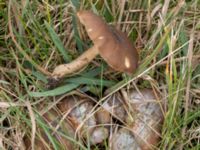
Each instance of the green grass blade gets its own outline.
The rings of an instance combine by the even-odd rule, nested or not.
[[[72,5],[77,9],[81,8],[80,7],[80,0],[71,0]]]
[[[48,83],[47,76],[46,76],[41,73],[37,71],[32,70],[34,71],[32,71],[33,77],[34,75],[37,79],[38,80],[42,81],[47,84]]]
[[[78,49],[79,53],[82,53],[83,51],[83,44],[80,38],[79,31],[78,33],[77,21],[74,13],[72,16],[72,21],[74,33],[74,38],[76,42]]]
[[[45,21],[45,25],[53,41],[55,45],[58,49],[59,51],[62,55],[65,61],[68,62],[72,59],[71,58],[69,54],[65,49],[63,44],[62,43],[60,39],[52,27],[46,22]]]
[[[76,84],[70,83],[72,84],[69,84],[56,88],[55,89],[41,92],[28,92],[28,94],[32,97],[40,97],[53,96],[60,95],[68,92],[78,87],[80,85]]]
[[[109,87],[115,84],[115,82],[111,81],[105,80],[94,78],[81,77],[77,77],[75,78],[71,78],[67,79],[67,82],[71,83],[80,84],[95,85],[104,86]]]
[[[51,134],[50,130],[49,129],[43,121],[39,118],[37,120],[38,124],[39,123],[46,135],[53,146],[55,150],[58,150],[57,146],[58,147],[56,142],[52,135]]]

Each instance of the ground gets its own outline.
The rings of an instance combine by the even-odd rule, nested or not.
[[[164,113],[164,119],[160,136],[160,140],[157,144],[157,149],[200,149],[200,35],[200,0],[188,0],[142,1],[110,0],[106,1],[100,0],[90,0],[86,1],[70,0],[0,0],[0,109],[0,149],[22,149],[26,146],[25,138],[30,139],[31,146],[34,140],[36,145],[44,131],[49,137],[48,128],[45,124],[42,116],[57,104],[62,97],[76,93],[91,97],[97,102],[102,101],[123,89],[134,88],[144,89],[145,88],[152,88],[160,93],[163,101]],[[69,62],[76,58],[87,49],[93,45],[76,15],[77,10],[90,10],[103,17],[106,22],[127,34],[129,38],[135,46],[139,54],[140,59],[138,67],[134,74],[129,75],[111,69],[99,55],[90,63],[80,71],[72,74],[61,81],[56,86],[51,89],[47,89],[48,79],[54,68],[60,64]],[[82,149],[89,149],[90,146],[77,141],[72,141]],[[50,138],[54,148],[52,149],[59,149],[59,144],[55,142],[53,138]],[[108,149],[107,143],[100,148]],[[93,146],[92,149],[101,149],[97,146]]]

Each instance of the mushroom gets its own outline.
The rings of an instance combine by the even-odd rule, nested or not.
[[[160,98],[160,94],[156,93],[151,89],[142,89],[138,91],[132,89],[127,91],[122,92],[123,97],[123,101],[130,104],[130,110],[133,120],[130,124],[129,121],[129,115],[123,114],[125,115],[122,115],[128,126],[124,127],[120,129],[115,133],[113,135],[111,139],[110,144],[111,150],[145,150],[149,150],[154,149],[157,144],[159,143],[161,131],[163,120],[163,114],[161,110],[162,105],[161,101],[159,105],[157,98]],[[117,113],[114,110],[113,115],[115,117]],[[125,112],[125,108],[121,108],[124,109]]]
[[[109,134],[108,129],[104,127],[99,126],[101,127],[96,127],[95,129],[91,134],[89,139],[91,144],[93,145],[98,144],[104,143],[102,142],[104,141],[108,138]]]
[[[135,119],[134,123],[131,127],[135,137],[142,150],[146,150],[153,149],[158,142],[159,142],[162,125],[163,120],[164,118],[161,107],[162,107],[162,103],[159,104],[157,99],[156,94],[152,89],[141,89],[139,92],[135,90],[130,91],[128,94],[129,99],[129,103],[131,103],[132,108],[138,113],[135,117]]]
[[[79,70],[89,63],[91,61],[99,54],[100,54],[103,59],[107,62],[109,66],[113,68],[113,69],[121,72],[132,73],[134,72],[138,64],[138,55],[137,51],[130,40],[128,38],[125,34],[111,27],[105,23],[103,19],[92,12],[87,10],[83,10],[78,12],[77,15],[81,23],[84,25],[87,32],[90,38],[93,42],[94,46],[90,48],[86,51],[80,56],[76,59],[70,63],[66,64],[62,64],[56,67],[53,72],[51,76],[55,79],[58,79],[63,77],[66,75],[71,74]]]
[[[73,126],[74,130],[78,131],[79,135],[84,138],[84,139],[89,141],[91,145],[100,144],[105,140],[107,139],[109,132],[108,134],[108,130],[104,125],[98,126],[97,121],[95,114],[90,116],[91,117],[87,118],[93,108],[94,107],[93,102],[90,98],[86,97],[77,96],[73,95],[75,96],[67,97],[64,99],[58,104],[58,108],[59,108],[61,112],[66,113],[68,114],[67,119],[70,120],[70,121]]]
[[[121,128],[114,133],[113,134],[110,139],[109,144],[110,150],[141,150],[141,149],[136,140],[134,137],[134,136],[131,131],[124,127],[125,128]]]

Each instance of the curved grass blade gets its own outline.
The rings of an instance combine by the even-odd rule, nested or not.
[[[75,84],[72,83],[56,88],[55,89],[41,92],[28,92],[29,95],[33,97],[40,97],[53,96],[60,95],[68,92],[78,87],[79,85],[80,84]]]
[[[95,85],[110,87],[114,85],[116,83],[112,81],[105,80],[94,78],[81,77],[77,77],[75,78],[71,78],[67,79],[67,81],[65,82],[80,84]]]

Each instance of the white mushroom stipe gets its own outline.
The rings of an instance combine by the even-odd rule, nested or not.
[[[90,28],[86,31],[88,32],[92,32],[93,30],[94,29]]]
[[[100,36],[100,37],[97,38],[101,40],[104,39],[104,36]]]
[[[130,66],[130,61],[128,57],[125,57],[125,65],[128,69]]]

